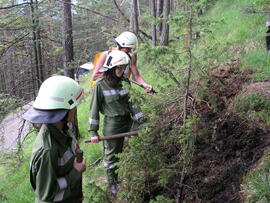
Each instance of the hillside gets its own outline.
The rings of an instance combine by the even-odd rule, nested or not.
[[[143,39],[137,51],[138,55],[138,66],[143,76],[156,90],[158,94],[147,94],[141,89],[133,84],[130,88],[131,98],[139,103],[148,120],[145,126],[138,135],[126,139],[124,151],[120,156],[119,166],[120,192],[116,196],[111,196],[108,190],[102,160],[103,153],[102,144],[84,143],[84,139],[89,139],[88,130],[89,103],[92,91],[89,87],[90,75],[81,76],[80,83],[84,89],[84,98],[78,108],[78,118],[81,136],[80,146],[87,158],[87,169],[83,177],[84,202],[99,203],[223,203],[237,203],[270,202],[270,187],[269,182],[270,160],[269,146],[270,142],[270,59],[265,47],[266,15],[261,11],[265,9],[265,0],[212,0],[201,2],[207,5],[202,14],[193,16],[186,10],[177,12],[169,19],[171,45],[167,47],[158,46],[153,48],[147,40]],[[0,181],[0,202],[7,203],[29,203],[34,201],[34,193],[29,183],[28,171],[31,147],[36,133],[32,133],[25,138],[22,151],[1,154]],[[148,16],[141,16],[141,21],[145,29],[149,20]],[[187,31],[190,37],[189,41],[185,38]],[[102,134],[102,124],[98,133]],[[190,20],[192,27],[186,24]]]
[[[183,122],[184,101],[183,94],[184,90],[180,86],[176,91],[172,90],[171,85],[157,77],[149,76],[149,78],[155,78],[162,94],[158,99],[154,97],[146,98],[147,110],[151,104],[158,115],[152,119],[153,123],[149,131],[145,130],[136,142],[144,142],[147,147],[132,141],[127,149],[127,154],[123,156],[121,165],[126,165],[125,169],[120,169],[120,173],[124,176],[122,185],[125,190],[121,197],[125,199],[128,195],[132,196],[128,201],[162,202],[269,202],[269,185],[268,181],[269,159],[268,149],[270,140],[269,123],[270,119],[269,108],[269,82],[270,78],[269,63],[269,56],[265,48],[265,16],[250,11],[255,2],[247,1],[218,1],[199,22],[206,23],[206,27],[194,27],[203,30],[201,36],[195,43],[193,51],[194,56],[193,77],[192,86],[187,104],[188,120]],[[188,57],[183,57],[184,62],[173,63],[174,56],[169,48],[165,51],[157,50],[163,56],[155,55],[157,59],[147,58],[154,67],[168,66],[170,77],[174,81],[173,75],[188,73],[174,66],[188,66]],[[171,97],[171,92],[180,92],[179,96]],[[168,129],[163,129],[168,123],[172,126]],[[139,188],[143,191],[130,191],[134,188]],[[135,154],[138,158],[129,158]],[[138,169],[143,177],[138,176]],[[147,49],[144,58],[149,53]],[[153,68],[149,64],[147,68]],[[164,76],[157,72],[158,76]]]

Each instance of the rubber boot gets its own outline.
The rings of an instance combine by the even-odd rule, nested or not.
[[[117,176],[116,170],[117,168],[116,167],[111,169],[106,169],[107,180],[109,185],[110,193],[111,191],[112,195],[116,195],[118,191],[118,185],[117,187],[118,179],[117,181],[118,177],[118,174]]]
[[[114,184],[110,185],[110,191],[112,195],[117,195],[118,189],[118,188],[117,184]]]

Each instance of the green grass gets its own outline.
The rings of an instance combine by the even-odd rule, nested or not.
[[[216,50],[221,52],[219,58],[225,61],[232,58],[241,58],[258,48],[261,49],[265,47],[264,39],[266,30],[265,23],[265,16],[261,14],[255,14],[246,12],[246,7],[253,5],[253,1],[249,0],[229,0],[227,1],[218,1],[215,5],[210,11],[208,15],[203,18],[209,22],[211,22],[207,28],[211,28],[212,33],[205,33],[203,39],[208,46],[212,45],[215,46]]]
[[[31,133],[26,140],[24,146],[23,159],[19,160],[18,154],[15,153],[1,154],[1,158],[0,160],[1,164],[0,169],[1,176],[0,181],[0,203],[19,203],[23,202],[26,203],[30,203],[34,202],[34,193],[31,187],[29,180],[29,162],[32,143],[35,137],[35,133]]]
[[[242,66],[246,67],[251,68],[254,70],[256,70],[256,73],[252,75],[252,79],[254,82],[259,81],[265,81],[270,80],[270,55],[263,49],[256,49],[251,51],[242,57]]]
[[[270,103],[269,99],[263,97],[256,93],[252,93],[244,96],[238,96],[235,101],[235,111],[244,117],[248,115],[252,117],[253,117],[253,119],[260,121],[258,122],[270,123]]]
[[[270,188],[270,179],[269,175],[270,165],[270,153],[269,151],[265,153],[265,155],[260,161],[257,167],[248,173],[243,182],[242,189],[246,203],[261,202],[270,202],[270,192],[269,194]]]
[[[31,150],[33,141],[36,135],[35,133],[31,133],[28,137],[24,144],[23,153],[23,159],[19,163],[19,158],[15,152],[10,152],[6,154],[1,154],[0,159],[0,203],[30,203],[34,202],[34,193],[29,181],[29,166]],[[82,141],[89,138],[87,129],[88,125],[89,108],[90,98],[89,77],[89,75],[82,78],[81,84],[84,88],[84,99],[78,107],[78,119],[80,130],[82,137],[80,145],[84,152],[84,155],[87,159],[87,169],[84,175],[84,183],[83,188],[85,195],[85,201],[97,202],[99,201],[91,201],[98,197],[102,199],[106,190],[105,187],[106,183],[105,179],[101,181],[99,186],[96,185],[97,179],[104,176],[104,170],[101,164],[93,165],[93,163],[102,158],[102,143],[94,144],[87,144]]]
[[[244,12],[244,7],[253,5],[254,0],[220,0],[211,8],[210,12],[204,19],[213,22],[208,24],[206,28],[211,28],[212,33],[204,32],[196,44],[196,48],[207,64],[208,58],[207,51],[216,52],[216,57],[213,58],[219,62],[225,62],[230,59],[235,58],[241,58],[241,67],[256,69],[256,73],[252,75],[253,81],[262,81],[270,79],[270,58],[265,49],[264,38],[266,29],[265,26],[265,16],[258,14],[252,14]],[[85,202],[107,202],[107,190],[105,177],[101,159],[103,154],[102,144],[84,143],[84,140],[89,138],[88,132],[89,102],[90,104],[91,91],[89,87],[89,82],[90,74],[81,78],[81,84],[84,88],[84,99],[78,107],[78,119],[81,136],[80,145],[87,160],[87,169],[84,174],[83,184],[83,188],[85,196]],[[35,135],[31,135],[28,144],[24,150],[24,157],[23,162],[18,163],[18,158],[13,154],[7,154],[0,157],[0,202],[7,203],[23,203],[33,202],[34,198],[34,194],[29,182],[29,164],[31,145]],[[269,191],[269,184],[263,181],[265,171],[269,170],[269,158],[265,160],[264,169],[260,169],[256,172],[251,172],[248,176],[245,183],[246,191],[246,195],[253,201],[265,200]],[[163,87],[170,85],[175,85],[170,78],[161,77],[158,73],[158,68],[151,65],[145,60],[143,60],[145,52],[140,52],[138,66],[146,82],[154,86],[158,91]],[[238,104],[239,110],[247,108],[252,109],[259,105],[263,104],[269,109],[268,103],[263,100],[259,100],[255,97],[244,100]],[[158,101],[155,100],[156,96],[150,95],[146,95],[148,102],[161,102],[163,98]],[[269,114],[260,113],[257,111],[259,118],[269,119]],[[159,197],[155,202],[165,202],[165,197]],[[133,85],[134,88],[143,93],[143,90]],[[102,122],[101,120],[100,134],[102,129]],[[211,68],[209,63],[206,67]],[[164,55],[162,59],[167,60]],[[267,111],[264,108],[263,112]]]

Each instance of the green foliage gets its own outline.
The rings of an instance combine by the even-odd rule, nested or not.
[[[95,184],[91,183],[85,185],[87,186],[84,189],[84,194],[86,194],[85,199],[87,203],[98,203],[102,202],[104,203],[108,203],[110,202],[107,196],[106,190],[105,192],[102,188],[101,188]]]
[[[172,203],[175,201],[173,200],[163,196],[158,196],[154,199],[156,200],[150,200],[150,202],[148,203]]]
[[[252,76],[253,81],[265,81],[270,80],[270,58],[268,53],[263,49],[256,49],[252,51],[243,56],[242,61],[242,66],[247,67],[252,67],[252,69],[256,70],[256,73],[252,75]]]
[[[201,0],[196,4],[192,1],[181,1],[181,3],[190,3],[195,11],[209,3],[216,3],[207,15],[193,19],[193,34],[199,32],[200,38],[192,37],[189,46],[192,53],[191,59],[185,48],[185,37],[188,31],[186,24],[190,11],[183,11],[178,8],[176,12],[169,17],[171,46],[165,47],[158,46],[153,48],[146,42],[141,44],[138,50],[138,66],[145,80],[158,91],[158,95],[145,94],[143,90],[133,85],[130,89],[132,99],[137,101],[148,119],[149,127],[145,129],[137,136],[126,140],[125,152],[118,156],[122,159],[119,163],[119,176],[122,182],[119,197],[130,202],[142,202],[146,196],[151,203],[158,202],[174,202],[166,196],[170,192],[167,187],[171,177],[176,175],[181,176],[191,170],[189,164],[193,154],[194,144],[197,138],[194,128],[198,118],[191,115],[184,123],[174,126],[170,131],[157,129],[168,122],[167,118],[160,117],[166,110],[172,108],[174,112],[183,112],[183,95],[187,79],[187,68],[192,61],[192,76],[190,88],[192,93],[200,89],[199,96],[214,104],[215,98],[196,83],[198,77],[207,80],[207,73],[210,69],[231,58],[241,58],[243,67],[258,69],[253,76],[253,81],[269,80],[269,58],[264,49],[263,37],[265,33],[264,16],[260,14],[251,14],[244,11],[244,6],[259,6],[264,9],[267,5],[264,0],[250,0],[236,1],[232,0],[212,1]],[[116,23],[92,14],[85,10],[75,8],[74,17],[74,42],[76,62],[87,61],[93,56],[95,52],[107,49],[105,41],[112,45],[112,36],[127,29],[127,25],[122,19]],[[84,175],[84,193],[86,202],[108,202],[106,185],[107,186],[103,168],[100,163],[102,156],[102,144],[85,144],[81,139],[81,146],[87,159],[87,169]],[[29,183],[28,170],[30,152],[25,152],[26,156],[23,164],[11,175],[7,169],[1,167],[0,201],[25,202],[33,202],[34,195]],[[238,111],[244,113],[251,111],[260,119],[269,121],[269,101],[254,95],[236,102]],[[85,88],[85,95],[82,103],[78,109],[78,118],[82,139],[88,139],[88,116],[91,91],[89,91],[89,75],[80,82]],[[260,171],[251,177],[253,201],[268,200],[269,185],[264,181]],[[80,6],[90,6],[89,8],[101,11],[112,18],[120,19],[120,15],[108,6],[108,1],[80,2]],[[49,27],[44,18],[43,27],[49,39],[43,39],[44,47],[52,40],[60,39],[60,19],[58,9],[53,9],[55,21],[52,25],[56,32],[51,34],[45,26]],[[51,57],[60,55],[60,43],[53,45],[47,46],[47,55]],[[148,16],[144,20],[142,28],[148,31],[149,26],[154,20]],[[129,4],[124,1],[122,9],[127,10]],[[217,80],[205,85],[220,85]],[[153,196],[156,191],[162,191],[162,195]],[[14,188],[20,192],[14,195]],[[11,159],[2,157],[3,161]],[[14,163],[6,166],[14,166]],[[4,178],[2,174],[8,174]],[[13,100],[8,102],[12,104]],[[156,22],[160,22],[160,18]]]
[[[268,0],[254,0],[253,2],[253,6],[258,7],[264,9],[269,9],[270,1]]]
[[[176,126],[170,131],[166,130],[157,134],[155,128],[148,128],[144,130],[136,137],[129,139],[124,153],[119,156],[121,158],[119,165],[124,167],[120,167],[119,171],[119,175],[121,178],[121,185],[123,190],[120,195],[121,198],[126,200],[129,202],[141,202],[146,195],[151,194],[156,190],[162,188],[166,191],[167,186],[169,182],[169,178],[175,175],[180,175],[181,171],[178,167],[182,166],[183,170],[185,173],[189,171],[189,165],[193,152],[196,135],[193,129],[194,125],[196,122],[196,117],[190,117],[182,127]],[[151,197],[151,199],[160,202],[164,199],[164,201],[168,202],[172,201],[164,197]]]
[[[21,158],[21,154],[13,153],[1,154],[0,162],[1,162],[0,172],[1,176],[0,181],[0,202],[5,203],[22,203],[20,202],[30,203],[34,202],[34,193],[30,184],[29,179],[29,162],[32,143],[35,137],[35,133],[31,133],[28,137],[24,146],[24,157],[21,161],[19,158]]]
[[[19,99],[18,98],[6,97],[2,94],[0,94],[0,121],[9,113],[16,110],[18,107],[22,106],[23,102]]]
[[[258,165],[258,167],[248,173],[243,182],[243,186],[242,186],[244,193],[245,202],[249,203],[256,202],[269,202],[270,200],[270,192],[269,194],[270,188],[269,176],[270,164],[270,155],[269,151],[268,151],[260,162],[262,163]]]
[[[270,100],[266,98],[261,96],[257,93],[252,93],[244,96],[240,96],[236,99],[235,104],[235,110],[241,115],[245,115],[245,117],[248,115],[260,121],[269,122],[270,122]]]
[[[180,129],[180,134],[178,140],[179,143],[181,147],[181,155],[180,159],[182,163],[182,165],[187,166],[188,166],[190,162],[193,155],[194,146],[196,139],[196,132],[194,132],[194,129],[196,125],[197,121],[198,118],[194,115],[191,115],[190,117],[186,119],[184,124]],[[185,167],[184,170],[186,170]]]

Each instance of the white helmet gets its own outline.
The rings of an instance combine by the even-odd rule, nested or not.
[[[41,86],[39,90],[38,95],[33,105],[34,108],[42,110],[66,109],[68,110],[72,109],[80,103],[78,102],[82,99],[83,90],[76,81],[71,78],[64,76],[52,76],[44,81]]]
[[[100,72],[106,72],[108,70],[113,68],[117,66],[124,65],[128,65],[130,61],[130,59],[128,55],[125,52],[117,50],[112,50],[108,55],[103,66],[99,71]]]
[[[82,97],[83,90],[76,81],[68,77],[64,76],[52,76],[44,81],[41,86],[39,90],[38,95],[32,107],[23,114],[24,119],[33,123],[40,123],[38,124],[47,123],[45,124],[55,123],[60,121],[67,115],[68,111],[72,109],[78,105]]]
[[[122,47],[132,48],[136,48],[136,47],[138,44],[138,40],[135,34],[131,32],[127,31],[122,33],[117,37],[116,36],[115,41]]]

